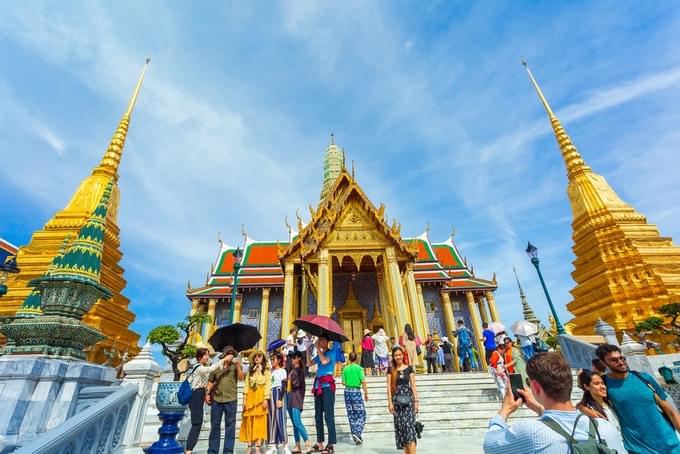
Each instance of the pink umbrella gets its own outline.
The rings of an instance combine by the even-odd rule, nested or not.
[[[506,331],[506,328],[502,323],[498,322],[493,322],[489,324],[488,329],[492,330],[495,334],[501,333]]]

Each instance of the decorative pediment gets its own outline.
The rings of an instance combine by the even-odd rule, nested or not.
[[[385,207],[382,203],[378,209],[374,206],[357,183],[344,169],[335,183],[334,187],[321,202],[315,211],[310,209],[312,216],[310,221],[300,232],[297,238],[286,248],[281,251],[279,258],[284,261],[287,257],[301,255],[305,257],[315,253],[323,244],[328,245],[341,243],[352,246],[384,246],[389,245],[394,246],[397,251],[410,258],[415,258],[416,253],[410,245],[403,241],[400,235],[400,225],[393,221],[392,226],[388,225],[384,215]]]

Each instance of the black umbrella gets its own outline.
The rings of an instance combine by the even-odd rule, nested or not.
[[[216,351],[221,352],[227,346],[231,346],[238,352],[249,349],[255,346],[262,337],[256,327],[239,323],[233,323],[233,324],[217,329],[211,336],[208,341]]]

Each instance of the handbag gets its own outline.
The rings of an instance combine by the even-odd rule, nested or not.
[[[190,402],[193,391],[190,384],[189,379],[200,365],[201,364],[197,364],[187,375],[185,379],[180,386],[177,392],[177,399],[180,405],[186,405]]]
[[[412,403],[412,399],[410,395],[404,394],[401,394],[394,396],[394,405],[399,408],[405,408],[411,405]]]

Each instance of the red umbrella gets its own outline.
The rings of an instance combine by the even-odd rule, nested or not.
[[[301,317],[293,322],[296,327],[305,331],[315,336],[325,335],[330,341],[345,342],[349,340],[340,326],[336,321],[328,317],[319,315],[307,315]]]

